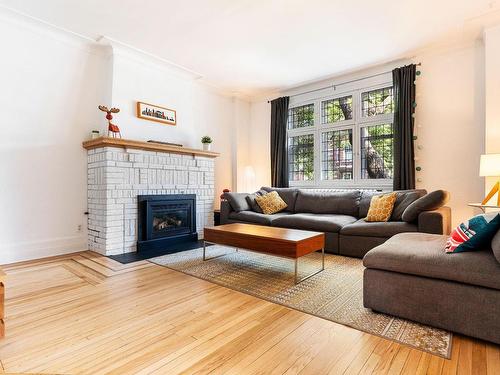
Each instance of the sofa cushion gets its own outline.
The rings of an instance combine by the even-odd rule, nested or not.
[[[500,229],[495,235],[492,240],[491,243],[491,247],[494,255],[497,261],[500,263]]]
[[[359,210],[359,202],[362,194],[358,190],[348,191],[323,191],[299,189],[295,207],[295,212],[300,213],[331,214],[337,214],[353,216],[358,216]]]
[[[360,219],[352,224],[344,226],[341,230],[341,235],[359,236],[386,237],[390,237],[396,234],[406,232],[417,232],[418,228],[416,224],[403,222],[399,221],[400,222],[367,222],[363,219]]]
[[[224,197],[229,203],[234,211],[238,212],[242,211],[251,210],[251,208],[246,199],[246,197],[249,195],[246,193],[226,192],[228,193],[224,193]]]
[[[297,189],[293,188],[283,188],[265,187],[261,187],[261,190],[268,192],[276,191],[279,195],[285,202],[287,204],[287,208],[284,210],[287,212],[294,212],[295,208],[295,205],[297,197]]]
[[[246,198],[247,202],[253,211],[260,213],[263,213],[262,209],[260,207],[255,200],[256,196],[261,196],[267,194],[267,192],[263,190],[258,190],[257,192],[250,194],[248,194]]]
[[[413,202],[427,194],[427,191],[424,189],[417,189],[415,190],[403,190],[395,191],[397,196],[397,197],[391,217],[390,221],[402,221],[402,215],[406,208]]]
[[[416,221],[420,213],[426,211],[430,211],[435,210],[445,205],[449,200],[450,195],[449,192],[442,190],[436,190],[416,200],[407,207],[404,211],[402,215],[402,220],[407,222],[411,222]]]
[[[365,191],[361,191],[361,196],[359,206],[359,210],[358,217],[361,218],[365,218],[367,215],[371,202],[371,200],[373,196],[382,194],[382,192],[380,191],[371,191],[367,190]]]
[[[242,211],[240,212],[231,212],[229,215],[229,219],[234,220],[251,223],[270,226],[273,221],[274,220],[282,216],[291,215],[291,214],[286,212],[282,212],[271,215],[267,215],[262,213],[258,213],[253,211]]]
[[[345,225],[355,222],[357,219],[354,217],[346,215],[322,214],[300,213],[290,215],[277,218],[272,221],[272,225],[279,227],[292,228],[324,232],[337,232]]]
[[[457,255],[446,254],[443,250],[447,240],[447,236],[421,233],[403,233],[395,236],[368,252],[363,259],[364,266],[368,268],[395,272],[458,282],[492,288],[500,290],[500,266],[489,249],[475,252],[468,252]],[[447,291],[443,290],[439,292],[445,296]]]

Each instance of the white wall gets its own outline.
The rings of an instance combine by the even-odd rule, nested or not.
[[[232,132],[238,126],[233,98],[218,94],[215,90],[199,84],[192,78],[154,62],[149,63],[117,54],[111,56],[109,48],[102,48],[87,40],[11,14],[0,14],[0,39],[3,50],[0,73],[0,98],[3,113],[0,134],[0,191],[2,211],[0,215],[0,264],[55,255],[86,249],[86,153],[81,144],[93,129],[106,130],[104,114],[96,109],[99,104],[114,105],[123,111],[114,117],[125,138],[148,140],[153,139],[176,142],[192,147],[200,147],[199,139],[206,134],[214,138],[213,148],[222,154],[216,161],[216,198],[224,187],[232,188],[234,142]],[[178,125],[174,127],[137,119],[134,112],[136,99],[176,109],[178,116]],[[240,102],[240,106],[249,110],[248,103]]]
[[[451,191],[451,200],[449,205],[452,209],[453,223],[456,225],[480,211],[467,206],[468,203],[481,201],[483,193],[483,179],[479,177],[479,157],[484,151],[484,46],[479,42],[469,46],[442,52],[432,52],[420,55],[418,59],[422,62],[422,74],[417,81],[417,99],[416,122],[418,139],[416,143],[424,148],[417,151],[417,164],[423,168],[417,175],[422,181],[416,185],[430,190],[445,189]]]
[[[233,156],[237,150],[232,138],[241,122],[235,112],[238,106],[234,98],[222,96],[209,87],[200,84],[187,74],[173,70],[167,66],[136,56],[132,56],[130,51],[124,52],[123,47],[113,46],[112,105],[121,109],[113,121],[120,127],[122,137],[137,140],[156,140],[181,144],[187,147],[201,148],[200,138],[206,134],[213,138],[212,150],[222,153],[220,157],[216,158],[215,174],[216,178],[216,197],[226,187],[232,189],[233,183]],[[137,100],[177,110],[177,126],[165,125],[136,117],[136,104]],[[104,116],[100,126],[104,132],[107,128]],[[218,206],[220,200],[216,200]]]
[[[0,263],[51,255],[86,248],[86,216],[86,153],[80,144],[89,134],[100,116],[95,109],[99,102],[106,101],[106,90],[104,86],[107,60],[101,55],[91,52],[79,41],[67,36],[28,26],[12,19],[0,21],[0,43],[4,52],[1,59],[0,79],[1,85],[2,121],[0,129],[0,195],[2,209],[0,215]]]
[[[417,82],[417,99],[416,124],[422,125],[417,130],[419,139],[418,143],[424,148],[417,151],[417,165],[422,166],[422,171],[417,173],[418,182],[417,187],[429,190],[444,189],[451,191],[451,200],[449,204],[452,209],[454,225],[479,212],[467,206],[467,203],[480,201],[484,190],[483,179],[479,177],[479,156],[484,149],[484,47],[481,43],[473,43],[465,46],[442,48],[419,53],[413,60],[422,62],[420,69],[422,73]],[[259,155],[254,160],[258,184],[265,185],[270,183],[269,167],[270,163],[269,146],[269,138],[270,114],[270,105],[266,100],[252,101],[251,114],[251,122],[252,134],[258,134],[262,142],[252,142],[250,148],[252,155]],[[334,82],[342,82],[356,77],[356,73],[313,84],[281,93],[276,93],[272,96],[291,95],[317,87],[324,87]],[[357,74],[360,78],[371,74],[368,70]],[[384,66],[376,68],[382,71],[391,70],[392,66]]]
[[[485,45],[485,114],[485,148],[484,153],[500,153],[500,61],[500,25],[486,29],[484,33]],[[495,177],[487,177],[485,183],[485,195],[489,192],[492,187],[499,179]],[[490,200],[490,204],[496,204],[496,196]]]

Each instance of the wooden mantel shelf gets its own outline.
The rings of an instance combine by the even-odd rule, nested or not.
[[[107,137],[101,137],[83,142],[83,147],[88,150],[103,147],[129,148],[134,149],[138,149],[148,151],[156,151],[197,156],[209,157],[214,158],[219,156],[220,154],[216,152],[202,150],[183,147],[150,142],[139,141]]]

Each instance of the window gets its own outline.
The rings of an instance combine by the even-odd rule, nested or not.
[[[305,105],[289,109],[288,124],[288,129],[294,129],[308,127],[314,125],[314,104]]]
[[[325,180],[349,180],[353,178],[353,158],[352,135],[352,129],[323,132],[321,136],[322,150],[322,178]]]
[[[385,188],[392,186],[393,170],[393,117],[394,105],[392,84],[388,73],[386,84],[380,84],[380,78],[377,85],[368,81],[358,81],[348,89],[341,90],[335,95],[327,96],[319,94],[315,97],[309,94],[309,100],[289,108],[288,132],[288,146],[289,180],[291,186]]]
[[[314,179],[314,134],[306,134],[288,138],[288,144],[289,179],[292,181],[310,181]]]
[[[392,113],[394,108],[393,97],[393,87],[386,87],[384,88],[370,91],[362,93],[362,113],[364,117],[377,116],[375,115]]]
[[[346,120],[352,120],[352,96],[346,96],[339,98],[333,99],[321,102],[322,123],[324,124],[333,123]]]
[[[362,127],[360,140],[361,154],[361,178],[366,179],[392,179],[393,175],[393,128],[392,124],[382,124],[378,125]]]

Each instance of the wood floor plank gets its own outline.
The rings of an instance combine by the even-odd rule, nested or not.
[[[488,374],[500,374],[500,351],[499,351],[497,346],[489,343],[487,343],[486,346],[486,354],[487,370]]]
[[[84,374],[268,374],[348,374],[369,373],[414,374],[500,374],[500,349],[496,345],[456,335],[450,361],[382,338],[365,333],[244,294],[144,261],[124,265],[93,252],[79,252],[66,255],[8,265],[4,268],[7,274],[6,303],[6,337],[0,341],[0,373]]]

